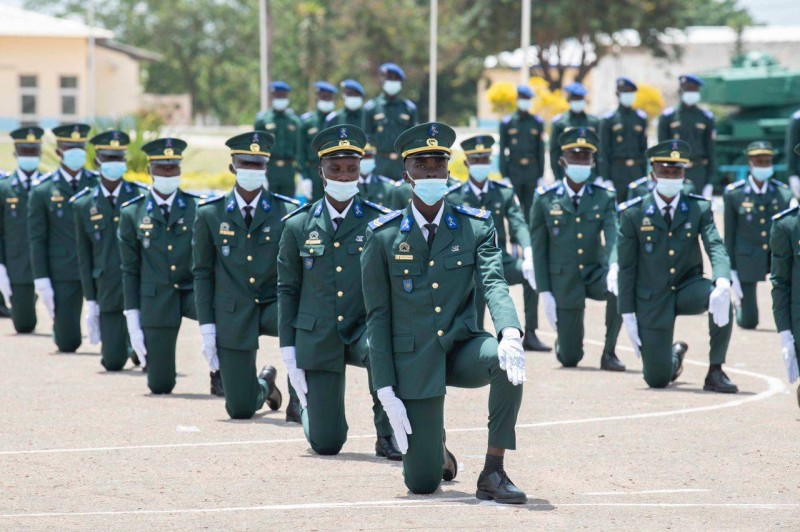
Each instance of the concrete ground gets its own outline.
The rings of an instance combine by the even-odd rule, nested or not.
[[[183,529],[482,529],[581,528],[604,529],[799,529],[800,520],[800,415],[794,393],[786,384],[770,307],[767,283],[758,287],[762,323],[755,332],[735,328],[726,371],[742,390],[737,396],[722,396],[701,391],[707,358],[707,317],[680,318],[677,336],[690,344],[686,368],[677,385],[661,391],[648,390],[641,376],[641,363],[635,359],[622,332],[617,352],[630,369],[622,375],[598,371],[603,334],[603,304],[589,302],[586,323],[586,356],[579,369],[562,370],[552,354],[528,353],[528,380],[518,426],[518,451],[509,453],[505,466],[511,477],[530,496],[527,506],[510,507],[478,502],[473,495],[485,452],[488,390],[449,390],[446,409],[449,448],[458,456],[459,476],[432,496],[411,496],[403,484],[400,465],[374,457],[374,432],[364,370],[348,369],[349,440],[339,457],[313,456],[299,426],[284,423],[284,411],[263,413],[250,422],[228,421],[222,400],[208,396],[208,373],[201,355],[197,324],[187,321],[179,339],[179,382],[172,396],[149,396],[144,375],[134,368],[112,375],[101,370],[97,346],[84,345],[76,355],[55,354],[44,309],[40,308],[41,323],[35,335],[15,336],[9,320],[0,320],[0,529],[112,530]],[[263,337],[258,362],[279,364],[276,339]],[[542,318],[541,338],[552,344],[554,337]],[[511,291],[521,309],[520,286]]]

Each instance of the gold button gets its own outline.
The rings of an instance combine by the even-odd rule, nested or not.
[[[150,236],[150,232],[148,231],[145,232],[145,237],[149,237]]]
[[[676,255],[675,254],[675,251],[671,249],[669,251],[669,255],[672,256]]]
[[[579,264],[579,270],[580,270],[584,269],[584,265],[583,264]]]
[[[260,303],[260,300],[257,298],[255,298],[254,301],[257,305],[258,304]]]
[[[169,251],[172,251],[173,249],[173,247],[170,243],[167,247],[168,252]]]
[[[442,308],[438,306],[434,308],[436,313],[441,313]]]
[[[341,322],[344,320],[344,317],[340,315],[340,317],[339,315],[337,319],[340,323]]]
[[[769,248],[768,244],[763,244],[762,248],[765,250],[768,250]]]
[[[344,292],[343,291],[339,291],[338,290],[337,295],[339,298],[343,297]]]
[[[437,333],[438,336],[441,337],[445,334],[444,333],[442,330],[438,330]]]
[[[251,284],[255,284],[256,281],[255,278],[251,277],[249,280],[250,285]]]
[[[406,268],[404,271],[404,274],[408,274],[409,272],[408,268],[407,270]]]
[[[766,231],[762,231],[761,234],[762,237],[766,237],[767,236],[767,232]]]
[[[580,217],[576,217],[576,222],[579,223],[581,222],[581,218]]]
[[[337,266],[336,268],[336,272],[342,272],[342,268],[341,266]]]
[[[673,235],[674,234],[670,231],[668,234],[669,237],[672,237]]]
[[[271,239],[271,237],[270,236],[266,236],[265,240],[268,241],[272,240]],[[248,236],[249,238],[249,235]]]
[[[462,266],[462,261],[458,260],[460,261],[457,261],[457,266]]]
[[[309,249],[309,253],[312,254],[316,253],[314,252],[316,251],[312,248],[313,249]]]
[[[226,244],[228,243],[228,240],[227,239],[223,239],[223,243]]]
[[[760,218],[760,222],[762,225],[766,223],[766,221],[763,217],[761,220]]]
[[[764,211],[765,209],[765,207],[763,206],[759,206],[759,211]]]
[[[438,289],[439,285],[438,283],[434,282],[435,283],[431,283],[433,284],[431,285],[433,289]]]
[[[176,289],[180,288],[179,287],[179,284],[176,283],[172,286]]]
[[[359,246],[358,251],[361,252],[363,251],[363,247],[360,247]]]
[[[250,262],[254,261],[253,260],[253,256],[252,255],[248,255],[247,257],[247,261]]]
[[[582,233],[578,233],[577,236],[578,239],[582,239],[583,237]]]
[[[432,259],[430,262],[429,260],[429,266],[432,267],[436,264],[435,263]]]
[[[334,242],[334,244],[333,244],[335,248],[339,248],[340,247],[340,243],[338,242]]]
[[[247,234],[246,238],[249,239],[251,238],[251,234]]]
[[[171,231],[171,227],[167,227],[166,231],[169,231],[167,232]]]
[[[670,274],[675,274],[676,270],[674,267],[672,268],[670,268],[669,271]]]
[[[182,230],[185,231],[187,230],[187,226],[183,225],[185,226],[182,226]]]
[[[119,218],[120,217],[117,216],[113,217],[113,221],[116,222],[120,221],[119,220]]]
[[[578,249],[577,252],[580,256],[581,255],[583,254],[583,250],[582,249]]]
[[[99,225],[95,224],[94,227],[94,229],[99,229]]]
[[[170,268],[171,271],[176,271],[176,265],[171,265]]]
[[[676,287],[675,286],[671,286],[671,290],[674,290],[672,291],[676,290]]]

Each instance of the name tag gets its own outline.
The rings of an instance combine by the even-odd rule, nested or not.
[[[141,224],[139,225],[139,229],[145,229],[143,230],[153,229],[154,225],[151,223],[149,224]]]
[[[553,210],[549,211],[549,213],[550,215],[557,216],[563,215],[563,211],[561,210]]]
[[[619,123],[615,124],[614,125],[612,128],[613,131],[617,131],[622,129],[623,128],[623,124]]]
[[[322,243],[320,239],[310,239],[305,241],[305,245],[318,245]]]
[[[652,231],[655,229],[654,226],[650,225],[651,226],[643,226],[639,229],[644,232],[650,231]]]
[[[233,231],[226,230],[220,229],[219,232],[219,234],[226,236],[235,236],[235,232]]]
[[[20,198],[12,197],[14,198],[11,197],[7,198],[6,197],[6,202],[10,204],[14,204],[18,203],[19,199]]]
[[[518,129],[516,128],[511,128],[508,130],[508,134],[513,135],[514,135],[518,133]]]
[[[92,221],[95,221],[103,219],[104,215],[102,214],[98,214],[90,216],[90,220]]]
[[[64,201],[64,197],[62,196],[51,196],[51,201],[54,202],[62,202]]]
[[[754,203],[752,202],[744,202],[740,205],[745,208],[752,208],[754,205]]]
[[[635,125],[634,127],[635,131],[640,132],[642,132],[643,131],[643,127],[640,125]]]
[[[375,120],[383,120],[385,117],[386,116],[382,113],[377,113],[379,114],[375,114],[373,118]]]
[[[393,257],[398,261],[410,261],[414,260],[414,256],[412,255],[403,255],[397,254]]]
[[[408,114],[403,113],[398,116],[403,120],[408,120],[410,119],[410,115]]]
[[[707,127],[705,123],[697,123],[696,126],[699,129],[703,130]]]
[[[679,128],[681,124],[681,122],[679,121],[674,121],[670,123],[670,128],[675,129]]]

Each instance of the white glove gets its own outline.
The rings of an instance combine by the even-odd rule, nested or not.
[[[34,279],[34,283],[35,291],[42,301],[46,308],[51,319],[54,319],[55,315],[54,293],[51,282],[49,278],[41,278],[37,279]]]
[[[200,326],[200,332],[202,336],[202,353],[205,358],[206,359],[211,372],[216,372],[219,368],[219,364],[216,341],[216,326],[213,324],[205,324]]]
[[[634,352],[638,358],[641,358],[641,347],[642,343],[638,331],[638,321],[634,313],[622,314],[623,323],[628,337],[631,343]]]
[[[140,324],[140,311],[137,309],[123,311],[126,318],[127,328],[131,346],[140,361],[142,368],[145,368],[147,364],[146,355],[147,357],[147,350],[145,344],[143,331]]]
[[[498,356],[500,368],[506,371],[509,381],[515,386],[519,385],[527,380],[526,373],[526,364],[523,346],[519,330],[513,327],[506,327],[501,332],[502,338],[498,346]]]
[[[792,332],[789,330],[779,331],[781,342],[783,360],[787,371],[787,375],[789,383],[792,384],[800,378],[800,373],[798,370],[798,363],[794,339]]]
[[[280,347],[281,357],[286,367],[290,382],[296,393],[303,409],[307,408],[307,398],[308,388],[304,370],[297,367],[296,358],[296,350],[294,346]]]
[[[5,300],[7,306],[11,306],[11,302],[12,290],[10,280],[8,276],[6,267],[4,264],[0,264],[0,292]]]
[[[540,292],[540,297],[542,301],[545,315],[551,327],[555,331],[557,331],[557,323],[556,302],[552,293],[548,291],[549,292]]]
[[[791,175],[788,179],[791,191],[796,198],[800,196],[800,178],[796,175]]]
[[[613,294],[614,296],[618,296],[618,278],[619,268],[618,263],[611,263],[609,266],[609,270],[607,276],[607,290]]]
[[[715,324],[720,327],[724,327],[728,324],[730,317],[730,281],[725,278],[718,278],[715,283],[715,287],[712,291],[709,300],[709,311]]]
[[[735,307],[739,307],[741,305],[741,301],[743,297],[743,293],[737,270],[731,270],[731,293]]]
[[[87,302],[87,311],[86,324],[88,331],[88,335],[90,344],[93,345],[99,344],[101,340],[100,329],[100,311],[98,303],[92,300]]]
[[[526,247],[523,251],[523,255],[522,272],[523,278],[526,280],[533,290],[536,290],[536,285],[534,271],[534,267],[532,251],[531,247]]]
[[[407,435],[412,433],[411,425],[407,415],[406,409],[402,401],[395,394],[391,386],[387,386],[377,390],[377,395],[382,405],[391,425],[398,448],[402,454],[406,454],[408,447],[408,440]]]
[[[702,192],[702,196],[709,200],[712,199],[713,191],[713,185],[711,184],[707,184],[703,187]]]

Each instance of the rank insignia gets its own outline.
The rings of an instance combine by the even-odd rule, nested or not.
[[[411,230],[412,224],[412,220],[410,216],[406,216],[403,220],[401,224],[401,232],[407,232]]]
[[[151,246],[150,245],[151,242],[149,238],[145,238],[142,240],[142,244],[145,249],[147,249]]]
[[[648,206],[645,212],[648,216],[653,216],[655,213],[655,205],[652,204]]]
[[[231,250],[230,246],[225,245],[227,246],[221,246],[221,252],[224,257],[228,257],[230,254],[230,250]]]
[[[304,260],[304,266],[306,270],[311,270],[313,267],[314,262],[314,258],[312,257],[306,257]]]
[[[460,250],[460,245],[456,245],[451,247],[451,252],[459,252]]]
[[[653,251],[653,243],[651,242],[646,242],[644,246],[645,251],[648,253],[652,253]]]
[[[363,243],[364,241],[364,235],[357,235],[355,239],[356,242],[359,243]]]
[[[360,218],[364,216],[364,211],[362,206],[358,203],[354,203],[353,207],[353,211],[354,215],[356,218]]]
[[[90,209],[90,215],[94,215],[98,213],[98,210],[96,206],[92,206]]]
[[[405,253],[410,252],[411,248],[410,245],[406,242],[401,242],[398,247],[399,251]]]
[[[448,228],[452,229],[456,229],[458,226],[458,224],[456,220],[452,215],[453,214],[448,213],[445,217],[445,222]]]
[[[553,236],[558,236],[560,232],[560,228],[556,226],[554,226],[551,231]]]
[[[271,205],[267,200],[267,199],[262,197],[260,204],[263,211],[268,213],[271,209]]]
[[[319,217],[322,213],[323,208],[323,204],[321,201],[317,206],[313,214],[315,217]]]
[[[681,211],[682,212],[687,213],[689,209],[688,205],[685,201],[681,201],[679,204],[679,208]]]
[[[406,293],[411,293],[413,289],[413,280],[411,279],[403,279],[402,283],[403,289]]]
[[[144,224],[151,224],[152,222],[151,218],[148,216],[144,216],[141,223]]]
[[[233,212],[235,208],[236,203],[235,199],[231,199],[227,205],[226,207],[226,211],[229,212]]]
[[[176,201],[177,204],[179,208],[184,209],[185,209],[187,205],[185,201],[182,197],[179,196]]]

